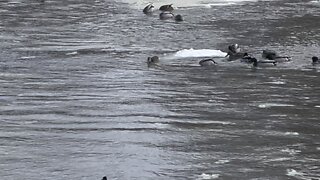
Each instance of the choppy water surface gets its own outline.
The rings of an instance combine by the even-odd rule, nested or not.
[[[209,1],[180,4],[175,12],[184,15],[185,22],[160,21],[156,12],[154,16],[145,16],[141,11],[145,3],[137,1],[87,1],[73,0],[63,1],[49,0],[43,3],[35,0],[1,1],[0,10],[0,42],[0,175],[3,180],[36,179],[60,180],[67,179],[100,179],[104,176],[113,179],[320,179],[320,122],[319,67],[310,67],[311,57],[320,54],[319,48],[320,34],[320,4],[316,1]],[[283,54],[292,55],[293,62],[270,68],[252,68],[248,65],[220,61],[216,68],[201,68],[198,63],[202,56],[222,56],[230,43],[237,43],[256,57],[260,57],[262,49],[273,49]],[[146,57],[158,54],[161,60],[161,67],[146,67]]]

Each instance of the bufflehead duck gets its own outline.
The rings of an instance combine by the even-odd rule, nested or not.
[[[235,53],[239,53],[241,49],[240,48],[238,44],[231,44],[233,45],[229,45],[228,48],[229,52]]]
[[[172,19],[174,16],[174,14],[173,13],[168,11],[163,11],[165,12],[160,13],[159,18],[162,20]]]
[[[211,59],[204,59],[199,62],[200,65],[203,66],[213,66],[218,64],[214,61],[214,60],[210,58]]]
[[[287,56],[280,56],[273,50],[263,50],[262,55],[263,58],[270,60],[274,60],[278,62],[286,62],[291,61],[291,57]]]
[[[159,57],[158,56],[154,56],[152,57],[148,57],[147,60],[148,67],[153,66],[154,66],[158,65],[159,61]]]
[[[181,15],[179,14],[177,15],[176,15],[174,19],[175,19],[175,21],[179,22],[183,21],[183,19]]]
[[[276,63],[278,63],[274,60],[258,60],[254,57],[249,55],[248,53],[244,53],[244,55],[241,60],[241,62],[247,63],[249,64],[253,63],[254,68],[255,67],[262,66],[276,66]]]
[[[243,56],[240,61],[245,63],[249,63],[250,64],[254,62],[254,59],[257,59],[247,53],[244,53]]]
[[[240,52],[241,50],[241,49],[238,44],[231,44],[233,45],[229,45],[228,48],[228,52],[226,56],[226,58],[227,56],[229,61],[233,61],[241,58],[244,56],[244,53]]]
[[[143,10],[143,13],[148,15],[152,14],[154,10],[154,6],[152,4],[148,4]]]
[[[174,4],[170,4],[168,5],[164,5],[159,8],[160,11],[170,11],[170,12],[174,10],[175,9],[171,6]]]

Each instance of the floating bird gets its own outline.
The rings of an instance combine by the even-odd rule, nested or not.
[[[228,46],[228,50],[233,53],[239,53],[241,49],[240,48],[238,44],[232,44]]]
[[[179,14],[174,17],[175,21],[179,22],[183,21],[183,17]]]
[[[152,14],[154,10],[154,6],[152,4],[148,4],[143,10],[143,13],[148,15]]]
[[[153,66],[154,66],[158,65],[159,61],[159,57],[158,56],[154,56],[152,57],[148,57],[147,60],[148,67]]]
[[[240,61],[244,63],[250,64],[252,63],[254,67],[271,66],[276,66],[276,63],[278,63],[274,60],[258,60],[254,57],[249,55],[248,53],[244,53],[244,54]]]
[[[174,14],[173,13],[168,11],[163,11],[165,12],[160,13],[159,18],[162,20],[172,19],[174,16]]]
[[[240,53],[241,49],[238,44],[231,44],[233,45],[229,45],[228,48],[228,52],[226,56],[226,58],[227,56],[229,61],[233,61],[239,59],[241,59],[244,55],[245,54],[241,52]]]
[[[314,66],[320,63],[319,60],[320,59],[316,56],[313,56],[312,59],[312,65],[314,65]]]
[[[214,61],[214,60],[210,58],[211,59],[204,59],[199,62],[200,65],[203,66],[213,66],[218,64]]]
[[[170,4],[168,5],[164,5],[159,8],[160,11],[170,11],[170,12],[174,10],[175,9],[171,6],[174,4]]]
[[[244,53],[242,58],[239,60],[242,62],[250,64],[254,62],[254,61],[257,59],[251,56],[247,53]]]
[[[105,176],[101,179],[103,180],[107,180],[107,177]]]
[[[243,58],[245,53],[241,52],[237,52],[239,53],[229,53],[227,54],[228,58],[228,61],[232,61],[237,60]]]
[[[278,62],[286,62],[291,61],[291,57],[287,56],[280,56],[273,50],[263,50],[262,55],[263,58],[270,60],[274,60]]]

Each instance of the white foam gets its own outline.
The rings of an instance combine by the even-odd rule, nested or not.
[[[297,170],[291,169],[287,169],[287,174],[285,175],[290,176],[300,176],[304,174],[300,172],[295,171]]]
[[[267,84],[271,84],[280,85],[286,84],[286,82],[282,81],[274,81],[270,82],[267,82]]]
[[[219,160],[214,163],[216,164],[224,164],[230,162],[230,160]]]
[[[281,152],[287,153],[291,155],[293,155],[297,154],[301,152],[300,150],[296,150],[287,148],[286,149],[282,149]]]
[[[168,128],[168,124],[158,123],[154,123],[150,125],[152,126],[150,127],[160,129],[164,129]]]
[[[259,104],[258,106],[259,108],[263,108],[278,107],[292,107],[295,105],[287,104],[273,103],[266,103],[262,104]]]
[[[224,3],[211,3],[204,6],[210,8],[212,7],[217,6],[224,6],[233,5],[237,3],[230,2],[226,2]]]
[[[183,122],[193,123],[200,124],[215,124],[230,125],[234,125],[235,123],[228,121],[202,121],[204,120],[198,121],[186,121],[184,120]]]
[[[287,117],[289,115],[283,114],[272,114],[274,115],[270,115],[270,117]]]
[[[216,6],[223,6],[234,5],[239,4],[245,2],[254,2],[258,0],[208,0],[202,3],[209,3],[205,6],[209,7]]]
[[[66,53],[66,55],[77,55],[79,53],[77,51],[73,51],[73,52]]]
[[[320,4],[320,1],[318,0],[313,0],[308,3],[315,4]]]
[[[285,132],[285,135],[291,135],[298,136],[300,134],[297,132]]]
[[[209,174],[203,173],[200,175],[199,176],[198,180],[202,180],[215,179],[219,178],[219,174]]]
[[[20,57],[20,59],[33,59],[37,57],[35,56],[24,56]]]
[[[191,57],[224,57],[228,54],[219,50],[205,49],[203,49],[195,50],[191,48],[192,49],[184,49],[179,51],[174,54],[174,57],[184,58]]]
[[[319,108],[320,108],[320,105],[317,105],[314,107]]]

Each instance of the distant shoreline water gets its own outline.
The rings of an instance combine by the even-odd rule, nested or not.
[[[258,1],[256,0],[186,0],[182,1],[178,0],[160,0],[162,1],[156,0],[121,0],[124,2],[131,4],[136,8],[140,9],[147,5],[147,4],[152,3],[156,8],[162,6],[160,5],[169,4],[173,4],[173,6],[177,8],[182,7],[187,7],[200,6],[207,7],[216,6],[220,6],[231,5],[240,3],[254,1]]]

